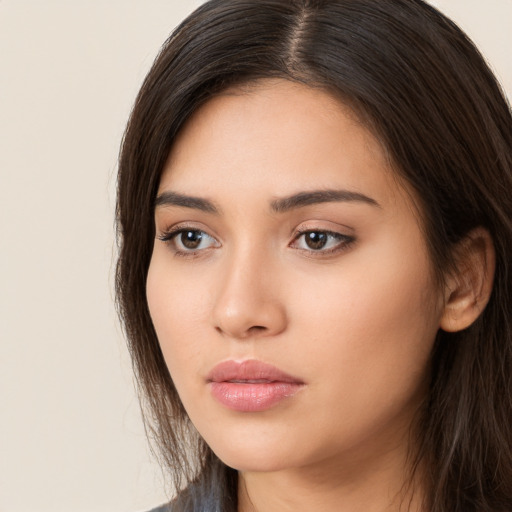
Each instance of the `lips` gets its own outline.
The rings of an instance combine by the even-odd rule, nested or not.
[[[304,385],[303,381],[280,370],[274,366],[255,360],[248,360],[240,362],[229,360],[216,365],[208,375],[207,380],[211,392],[214,398],[227,408],[242,412],[257,412],[266,410],[295,395]]]

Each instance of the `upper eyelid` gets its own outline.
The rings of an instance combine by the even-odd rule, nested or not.
[[[213,238],[217,239],[218,237],[212,233],[210,229],[200,223],[193,221],[184,221],[171,224],[164,224],[165,227],[161,229],[156,229],[157,233],[166,234],[176,233],[185,230],[196,231],[200,231]]]
[[[297,231],[294,236],[291,243],[293,243],[306,234],[311,233],[323,233],[338,239],[348,241],[355,241],[355,236],[342,233],[334,231],[322,229],[306,229],[301,231]]]
[[[313,227],[310,227],[306,228],[298,229],[294,230],[294,235],[298,236],[302,235],[306,233],[316,232],[321,233],[325,233],[329,235],[339,236],[344,237],[348,237],[353,236],[342,232],[336,231],[332,229],[318,228]]]
[[[327,232],[349,236],[354,235],[355,229],[347,224],[342,224],[337,222],[331,221],[324,219],[314,219],[306,221],[300,223],[295,227],[294,227],[292,232],[295,233],[309,231],[318,231]]]
[[[307,221],[293,228],[290,234],[291,242],[308,232],[320,232],[343,238],[355,238],[353,228],[346,225],[336,224],[339,228],[334,228],[308,224],[312,221]],[[220,243],[220,237],[207,227],[200,222],[192,221],[182,221],[168,226],[162,229],[156,229],[156,236],[161,239],[166,237],[170,237],[176,235],[181,232],[187,230],[201,232]]]

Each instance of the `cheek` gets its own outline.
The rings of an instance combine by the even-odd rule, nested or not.
[[[365,386],[374,387],[377,394],[389,384],[410,389],[425,372],[439,321],[437,297],[431,277],[428,258],[418,251],[407,254],[407,248],[391,247],[377,254],[363,251],[346,258],[339,271],[322,280],[322,287],[306,284],[307,293],[295,294],[296,318],[305,318],[301,327],[304,350],[316,371],[320,372],[328,368],[337,379],[350,388],[354,382],[363,382]]]
[[[296,316],[305,319],[297,329],[302,361],[306,363],[311,380],[315,382],[315,391],[326,402],[316,418],[318,429],[335,446],[357,444],[360,440],[369,439],[387,425],[396,425],[397,418],[403,418],[404,424],[408,422],[422,399],[428,374],[430,354],[437,330],[437,314],[434,306],[435,300],[428,272],[418,271],[418,264],[404,266],[404,262],[382,267],[378,258],[372,258],[360,269],[348,264],[346,270],[328,281],[315,293],[305,293],[296,303]]]
[[[199,288],[196,282],[184,274],[173,271],[173,267],[166,262],[166,257],[156,253],[151,262],[148,274],[146,290],[149,310],[166,363],[177,387],[182,377],[190,373],[190,367],[197,363],[201,350],[201,340],[205,338],[200,326],[204,324],[207,306],[207,293]]]

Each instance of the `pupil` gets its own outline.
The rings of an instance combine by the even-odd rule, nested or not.
[[[198,231],[186,231],[181,234],[181,241],[186,248],[190,249],[194,249],[198,247],[201,242],[202,238],[202,234]]]
[[[306,244],[309,248],[317,250],[323,248],[327,242],[327,235],[324,233],[315,232],[311,232],[306,234]]]

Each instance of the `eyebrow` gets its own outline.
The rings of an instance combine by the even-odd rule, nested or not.
[[[177,193],[175,192],[167,191],[158,195],[155,201],[155,207],[170,206],[175,206],[196,209],[209,213],[219,214],[219,209],[215,206],[213,202],[207,199]]]
[[[291,196],[274,200],[271,204],[272,210],[279,214],[293,209],[305,207],[310,205],[331,202],[361,202],[376,207],[381,208],[380,204],[372,198],[360,193],[347,190],[319,190],[315,191],[301,192]]]
[[[287,197],[276,199],[271,202],[271,209],[277,213],[284,213],[291,210],[305,207],[310,205],[331,202],[361,202],[379,208],[381,207],[377,201],[361,193],[345,190],[318,190],[314,191],[301,192]],[[203,198],[186,195],[170,191],[166,191],[158,195],[155,201],[155,207],[174,206],[196,209],[207,213],[220,214],[220,209],[210,200]]]

